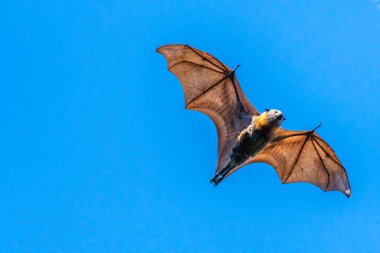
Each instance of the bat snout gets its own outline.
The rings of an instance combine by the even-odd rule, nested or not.
[[[265,112],[270,122],[274,123],[275,124],[281,123],[285,118],[283,114],[280,110],[272,109],[270,110],[268,110]]]
[[[278,110],[276,110],[275,113],[275,117],[277,121],[281,121],[285,120],[285,118],[282,112]]]

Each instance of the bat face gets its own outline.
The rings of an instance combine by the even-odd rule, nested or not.
[[[284,118],[283,114],[280,110],[272,109],[267,112],[266,112],[268,116],[269,121],[275,123],[280,122],[280,123],[282,122]]]
[[[266,111],[261,114],[260,115],[255,117],[254,127],[256,130],[265,129],[270,129],[273,134],[278,129],[285,118],[280,110],[274,109],[268,110],[270,109],[266,109]]]
[[[269,123],[275,125],[280,125],[285,118],[284,117],[283,113],[279,110],[275,109],[272,109],[265,112],[263,113],[267,115],[268,121]]]
[[[156,50],[165,56],[169,69],[180,81],[185,93],[185,105],[186,109],[199,111],[209,116],[214,122],[218,132],[218,161],[215,176],[211,181],[217,185],[221,180],[247,164],[259,162],[267,163],[274,167],[282,183],[306,182],[316,185],[324,191],[341,191],[348,197],[352,194],[346,171],[333,150],[315,131],[318,127],[310,131],[292,131],[279,128],[285,118],[282,112],[276,109],[268,110],[261,114],[247,99],[238,82],[235,72],[236,68],[232,70],[220,61],[211,55],[186,45],[177,44],[162,46]]]

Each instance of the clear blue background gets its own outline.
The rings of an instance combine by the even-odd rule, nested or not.
[[[380,155],[378,131],[380,127],[380,9],[377,2],[369,0],[335,1],[131,1],[14,1],[0,2],[0,111],[1,115],[0,134],[0,252],[8,252],[292,252],[380,252]],[[184,110],[183,92],[177,79],[167,71],[166,60],[154,51],[158,46],[171,43],[185,43],[211,53],[231,67],[242,64],[237,73],[242,87],[250,100],[260,110],[267,108],[280,108],[288,119],[283,126],[290,129],[311,129],[323,120],[324,126],[318,131],[335,149],[348,171],[353,194],[350,200],[338,192],[325,193],[310,184],[282,185],[274,170],[263,164],[248,165],[215,188],[208,184],[216,164],[217,135],[213,124],[204,114]]]

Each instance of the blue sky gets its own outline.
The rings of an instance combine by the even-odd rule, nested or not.
[[[1,114],[0,135],[1,143],[0,176],[0,247],[2,252],[319,252],[380,252],[380,153],[378,136],[380,107],[380,9],[377,1],[364,0],[342,1],[133,1],[58,1],[1,1],[0,6],[0,110]],[[241,85],[250,101],[260,110],[267,108],[281,108],[287,119],[283,127],[297,130],[314,128],[320,121],[325,122],[319,132],[334,148],[347,170],[352,188],[351,200],[337,192],[324,193],[310,184],[282,185],[273,169],[263,164],[248,165],[215,188],[208,184],[216,165],[217,137],[213,123],[204,114],[185,110],[182,88],[176,78],[167,71],[166,60],[154,50],[159,46],[171,43],[185,43],[213,54],[230,67],[242,64],[237,73]]]

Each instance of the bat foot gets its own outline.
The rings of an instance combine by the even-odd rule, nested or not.
[[[211,185],[212,183],[215,188],[219,183],[217,179],[216,178],[212,178],[210,181]]]
[[[213,184],[214,188],[215,187],[222,181],[222,178],[218,175],[217,175],[209,181],[211,182],[209,183]]]

